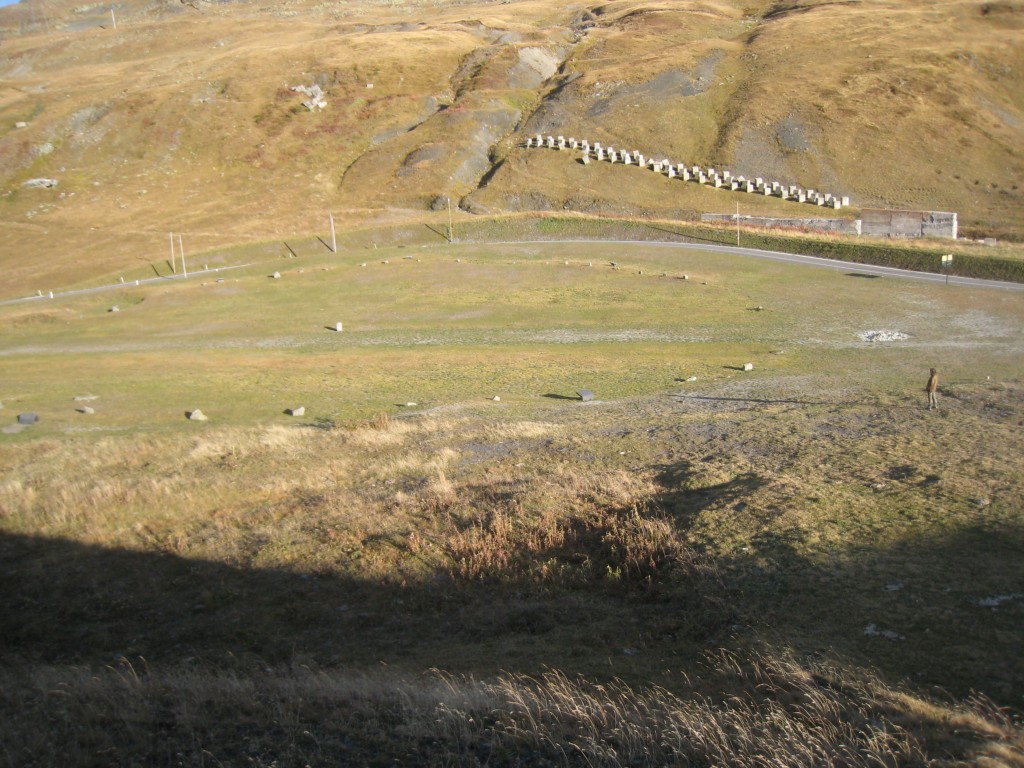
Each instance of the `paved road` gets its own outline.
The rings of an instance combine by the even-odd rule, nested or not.
[[[182,280],[194,277],[204,276],[223,271],[249,266],[248,264],[191,271],[187,276],[177,274],[166,276],[155,277],[89,288],[57,292],[0,301],[0,306],[37,301],[47,301],[54,299],[72,296],[98,293],[146,284],[162,282],[173,280]]]
[[[1000,289],[1014,291],[1024,291],[1024,283],[1018,283],[927,273],[910,270],[841,261],[818,257],[715,244],[653,241],[559,240],[511,241],[491,243],[491,245],[519,245],[528,244],[545,245],[583,243],[679,248],[729,254],[815,267],[843,270],[851,273],[972,287]],[[182,275],[172,275],[71,291],[53,292],[52,299],[70,296],[103,292],[137,285],[187,278]],[[198,277],[251,265],[245,264],[190,272],[188,278]],[[0,306],[35,301],[46,301],[52,297],[48,294],[1,301]]]
[[[533,244],[555,243],[564,244],[587,242],[598,244],[637,245],[701,250],[770,260],[815,267],[842,270],[852,273],[913,280],[971,287],[993,288],[1024,292],[1024,283],[1019,283],[964,277],[943,275],[896,268],[856,263],[803,255],[716,244],[652,241],[618,241],[596,240],[590,241],[566,240],[562,241],[529,241]],[[525,244],[511,241],[506,244]]]

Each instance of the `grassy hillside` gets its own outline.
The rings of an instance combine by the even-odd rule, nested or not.
[[[216,274],[1,308],[0,551],[4,761],[13,764],[454,764],[459,765],[704,763],[738,765],[1019,765],[1021,757],[1021,508],[1021,339],[1024,305],[1017,293],[880,279],[651,244],[399,244],[331,256],[319,243],[294,243],[298,258],[275,257]],[[942,371],[941,411],[927,412],[921,388],[930,365]],[[901,331],[903,341],[865,341],[877,330]],[[37,412],[41,422],[18,431],[14,416]],[[187,421],[198,407],[210,420]]]
[[[150,262],[167,252],[167,232],[182,233],[187,252],[325,230],[328,211],[346,221],[415,220],[450,200],[472,211],[563,209],[685,217],[709,210],[796,216],[814,211],[807,205],[707,189],[617,166],[581,166],[570,154],[522,150],[522,140],[537,131],[565,134],[849,195],[855,205],[956,210],[970,231],[1001,236],[1021,231],[1024,12],[1017,2],[685,3],[610,3],[561,9],[539,2],[491,3],[117,3],[114,27],[109,5],[27,0],[0,10],[0,211],[0,249],[6,284],[28,292]],[[326,107],[309,111],[293,86],[321,86]],[[54,189],[26,189],[24,181],[42,177],[59,181]]]

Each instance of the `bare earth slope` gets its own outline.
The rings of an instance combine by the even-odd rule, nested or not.
[[[536,132],[563,134],[851,196],[854,206],[955,210],[966,227],[1003,234],[1024,231],[1024,194],[1024,2],[865,0],[861,2],[613,2],[557,7],[535,0],[504,3],[190,3],[131,0],[112,6],[26,0],[0,11],[0,259],[6,285],[24,291],[165,259],[168,232],[184,233],[188,250],[323,230],[328,210],[343,220],[414,218],[452,202],[470,212],[567,209],[682,216],[743,206],[747,211],[806,216],[810,207],[704,188],[617,166],[582,166],[572,153],[531,152],[521,145]],[[307,108],[297,86],[321,88],[323,107]],[[57,180],[51,189],[24,186],[36,177]]]

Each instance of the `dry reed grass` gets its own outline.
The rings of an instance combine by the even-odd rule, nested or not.
[[[4,672],[1,700],[6,758],[19,764],[53,765],[66,760],[85,766],[108,760],[131,765],[139,761],[274,765],[412,762],[419,765],[542,765],[563,766],[708,765],[759,768],[962,765],[944,750],[955,741],[964,760],[978,766],[1020,765],[1024,739],[1006,714],[981,697],[939,712],[873,679],[828,666],[762,653],[745,662],[722,653],[709,655],[702,677],[680,680],[676,690],[656,686],[637,688],[618,681],[599,683],[553,671],[536,676],[509,673],[487,681],[439,673],[411,678],[392,673],[357,674],[298,667],[245,676],[152,668],[141,661],[94,670],[39,667],[17,673]],[[930,721],[932,734],[953,728],[945,738],[922,737],[921,721]],[[43,723],[51,738],[40,738]]]

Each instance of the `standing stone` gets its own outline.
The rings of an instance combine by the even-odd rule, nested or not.
[[[38,422],[39,418],[37,414],[33,413],[20,413],[17,418],[18,424],[23,425],[30,425]]]
[[[582,402],[587,402],[594,400],[594,393],[588,389],[582,389],[577,392]]]
[[[187,417],[189,420],[196,421],[207,421],[208,418],[201,410],[197,409],[187,413]]]
[[[83,414],[90,415],[95,413],[95,411],[92,407],[88,406],[81,406],[81,407],[74,409],[79,413]]]
[[[285,414],[292,416],[301,416],[305,414],[305,410],[304,405],[296,408],[286,409]]]
[[[754,367],[753,363],[747,363],[743,364],[743,370],[746,372],[753,371]]]
[[[335,331],[338,332],[342,332],[343,330],[343,323],[341,322],[337,322],[335,326]]]

